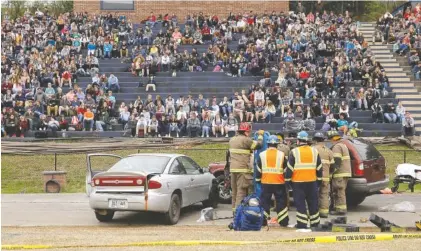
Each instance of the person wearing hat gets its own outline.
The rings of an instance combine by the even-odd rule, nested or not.
[[[300,131],[297,135],[297,147],[292,150],[288,158],[288,167],[285,171],[285,180],[288,185],[292,185],[294,202],[297,209],[297,222],[296,227],[298,232],[310,232],[311,230],[307,227],[309,222],[311,227],[316,227],[320,224],[319,209],[319,204],[318,185],[322,179],[322,164],[320,156],[316,148],[310,145],[310,141],[308,133],[305,131]]]
[[[328,137],[332,142],[333,146],[332,149],[334,161],[333,166],[332,181],[332,185],[334,208],[335,212],[331,212],[331,214],[336,215],[344,215],[347,213],[346,194],[346,189],[348,180],[351,176],[351,162],[349,150],[347,146],[341,141],[341,137],[337,131],[328,131]]]
[[[232,207],[234,214],[236,208],[247,195],[253,183],[253,168],[250,164],[250,155],[253,150],[259,149],[262,147],[262,143],[264,131],[259,129],[258,134],[258,140],[253,140],[250,138],[251,128],[250,123],[242,122],[239,127],[238,134],[230,139],[229,144],[229,149],[227,152],[226,157],[227,163],[225,168],[229,170],[231,177],[232,201]]]
[[[261,152],[257,158],[257,167],[256,182],[257,182],[262,184],[262,192],[260,197],[265,216],[264,223],[263,225],[267,225],[267,222],[270,218],[270,207],[272,195],[274,196],[276,203],[277,222],[282,226],[287,227],[289,222],[287,202],[287,194],[285,185],[284,172],[286,165],[285,154],[281,151],[277,149],[277,146],[280,142],[277,135],[271,135],[267,140],[268,147],[266,151]]]
[[[313,139],[316,143],[314,147],[316,148],[320,156],[322,164],[323,176],[322,181],[319,188],[319,213],[321,218],[327,218],[329,213],[329,208],[330,204],[329,203],[330,181],[330,167],[334,162],[333,153],[331,149],[327,147],[324,143],[325,137],[322,132],[317,132],[313,137]]]

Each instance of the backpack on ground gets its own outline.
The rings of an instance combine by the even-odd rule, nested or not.
[[[264,211],[261,205],[260,200],[255,194],[251,194],[242,200],[241,204],[237,207],[233,222],[232,227],[235,231],[260,231],[263,224],[264,218]]]

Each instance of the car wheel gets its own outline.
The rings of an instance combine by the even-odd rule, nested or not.
[[[101,214],[101,213],[95,211],[95,215],[98,221],[103,222],[108,222],[112,220],[115,212],[114,211],[106,210],[106,213],[105,214]]]
[[[210,191],[208,199],[202,202],[202,203],[205,208],[208,207],[217,208],[219,200],[219,187],[218,189],[219,184],[217,183],[213,183],[212,186],[211,191]]]
[[[169,225],[172,225],[177,224],[178,221],[180,216],[181,208],[181,203],[180,196],[177,194],[173,194],[170,201],[170,204],[168,212],[166,214],[166,220]]]
[[[232,196],[232,192],[231,188],[227,189],[225,187],[225,176],[223,175],[221,175],[217,177],[218,194],[219,200],[222,203],[227,204],[231,203]]]
[[[349,208],[355,207],[362,203],[365,199],[366,197],[365,195],[355,194],[354,195],[350,194],[351,195],[347,195],[347,207],[351,207]]]

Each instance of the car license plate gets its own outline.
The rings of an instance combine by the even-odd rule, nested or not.
[[[128,201],[126,200],[122,200],[110,199],[109,202],[109,208],[123,209],[127,209],[128,207]]]

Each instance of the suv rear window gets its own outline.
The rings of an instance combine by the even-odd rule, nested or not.
[[[382,156],[378,150],[372,144],[364,142],[364,141],[354,139],[354,140],[351,141],[356,149],[362,160],[369,160],[381,158]]]

